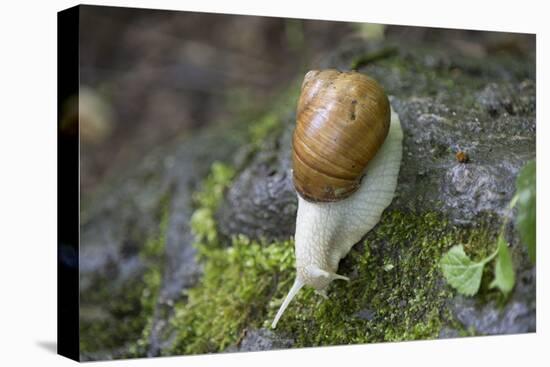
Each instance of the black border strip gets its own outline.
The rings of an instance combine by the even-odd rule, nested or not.
[[[78,98],[79,84],[79,18],[80,8],[77,6],[58,12],[57,38],[58,76],[58,115],[57,156],[58,172],[57,199],[58,211],[57,215],[58,247],[57,280],[57,354],[79,361],[79,355],[79,126],[77,117],[69,123],[63,118],[66,101],[71,97]]]

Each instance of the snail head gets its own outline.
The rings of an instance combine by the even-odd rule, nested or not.
[[[332,280],[339,279],[349,281],[349,278],[338,274],[329,272],[313,265],[309,265],[299,269],[294,283],[278,311],[274,320],[272,323],[271,327],[275,328],[280,318],[292,300],[304,285],[312,286],[319,294],[326,298],[325,290]]]

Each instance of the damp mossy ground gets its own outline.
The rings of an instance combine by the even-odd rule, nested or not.
[[[451,327],[465,333],[453,318],[447,302],[453,297],[453,292],[442,279],[439,264],[442,254],[452,245],[460,243],[483,254],[491,243],[488,229],[457,229],[436,213],[421,214],[392,211],[384,214],[380,223],[367,237],[363,243],[355,247],[340,264],[339,273],[350,277],[350,282],[333,282],[329,291],[329,300],[324,300],[309,289],[297,296],[279,323],[278,330],[296,337],[295,346],[299,347],[427,339],[437,338],[443,326]],[[279,301],[270,310],[268,316],[272,317],[285,293],[276,294]]]
[[[117,348],[119,357],[123,358],[145,356],[151,330],[154,311],[161,284],[166,237],[169,215],[168,206],[170,199],[170,195],[165,195],[160,199],[158,216],[159,228],[146,239],[139,253],[140,261],[144,264],[145,270],[140,277],[132,281],[125,282],[120,290],[108,276],[100,276],[94,283],[94,288],[81,293],[80,300],[82,305],[99,305],[89,312],[81,313],[80,324],[80,354],[85,355],[111,349]]]
[[[92,287],[81,293],[81,306],[84,311],[80,319],[80,354],[86,358],[111,350],[119,358],[142,357],[147,355],[150,344],[150,337],[159,293],[163,279],[166,234],[168,223],[170,196],[165,194],[159,202],[158,221],[160,227],[144,240],[138,257],[146,269],[136,279],[128,280],[121,284],[115,284],[109,276],[104,274],[98,275],[94,278]],[[215,256],[213,249],[222,245],[218,235],[214,215],[226,189],[232,181],[236,171],[232,166],[215,161],[211,167],[211,172],[202,184],[202,189],[194,193],[193,197],[196,207],[190,222],[196,238],[195,246],[199,248],[198,259],[207,256],[211,261]],[[263,141],[269,136],[280,133],[284,123],[281,116],[287,114],[294,108],[293,103],[299,91],[299,84],[297,80],[291,87],[278,93],[273,99],[271,112],[254,117],[245,130],[251,149],[250,154],[261,148]],[[209,270],[208,261],[204,260]],[[237,241],[235,248],[239,248]],[[241,242],[247,239],[241,238]]]
[[[463,229],[452,226],[438,213],[416,213],[393,210],[385,213],[380,222],[341,262],[339,272],[350,277],[351,282],[336,281],[330,286],[328,301],[317,295],[310,289],[304,288],[292,302],[279,323],[276,332],[293,340],[294,347],[352,344],[438,338],[442,327],[451,327],[463,335],[471,335],[453,317],[448,305],[454,294],[444,281],[439,268],[440,257],[452,246],[461,243],[472,258],[482,258],[493,251],[494,236],[488,226]],[[236,173],[234,167],[215,161],[200,190],[193,195],[196,208],[191,219],[198,259],[203,265],[203,275],[197,285],[185,292],[170,314],[168,334],[173,336],[171,348],[163,350],[164,355],[219,352],[238,344],[249,329],[268,328],[295,278],[293,239],[269,243],[251,240],[241,235],[226,240],[218,235],[215,213]],[[108,318],[81,321],[81,348],[83,355],[115,347],[120,349],[119,357],[139,357],[147,354],[151,329],[162,278],[165,237],[169,216],[169,198],[165,197],[160,205],[159,228],[145,242],[139,256],[147,268],[140,278],[125,285],[125,290],[116,293],[124,295],[124,299],[114,299],[104,307]],[[106,279],[96,285],[100,288],[87,294],[84,301],[93,304],[94,297],[100,300],[109,299],[110,285]],[[495,295],[484,281],[479,299],[491,298]],[[116,322],[116,331],[110,326],[112,317],[125,322]]]
[[[452,245],[463,244],[472,258],[482,257],[493,250],[494,239],[488,227],[458,228],[450,224],[438,213],[416,213],[393,210],[385,213],[379,225],[369,233],[364,242],[354,247],[350,253],[340,264],[339,273],[350,276],[351,282],[335,281],[330,287],[328,301],[308,289],[303,289],[293,301],[278,324],[277,333],[294,338],[294,347],[350,344],[438,338],[442,327],[450,327],[465,335],[469,335],[453,317],[447,304],[454,294],[442,279],[439,263],[441,257]],[[198,205],[192,223],[199,255],[204,267],[203,277],[195,287],[189,290],[175,308],[171,324],[176,336],[173,347],[164,354],[192,354],[218,352],[238,343],[249,329],[269,328],[275,314],[294,281],[294,245],[292,239],[270,243],[250,240],[244,236],[235,236],[226,244],[218,237],[214,216],[215,209],[234,173],[230,167],[216,164],[196,198]]]
[[[269,244],[258,241],[252,241],[244,236],[237,236],[224,246],[217,233],[214,216],[224,191],[229,185],[235,173],[231,166],[216,162],[200,190],[193,196],[197,207],[192,217],[191,224],[195,239],[194,245],[198,252],[197,256],[204,266],[203,276],[197,285],[185,293],[183,299],[175,305],[171,325],[176,334],[173,347],[164,354],[192,354],[218,352],[237,342],[244,334],[245,328],[258,327],[263,323],[269,301],[284,283],[279,281],[277,274],[290,274],[294,263],[293,247],[291,241],[283,241]]]
[[[166,240],[166,236],[169,220],[169,195],[165,195],[161,200],[161,212],[159,230],[147,240],[139,255],[147,268],[141,279],[143,285],[139,300],[140,306],[140,317],[137,319],[141,319],[143,324],[139,338],[128,347],[128,357],[138,357],[147,355],[147,349],[149,345],[149,340],[153,323],[153,317],[159,294],[161,285],[164,266],[164,260]]]
[[[519,74],[524,74],[513,61],[507,55],[491,55],[493,62],[489,63],[482,63],[474,62],[466,56],[458,54],[452,56],[453,62],[449,62],[448,55],[441,55],[434,52],[433,48],[414,46],[414,51],[391,42],[384,47],[355,55],[349,62],[348,67],[371,76],[380,81],[389,81],[383,85],[387,93],[391,95],[397,95],[401,99],[408,97],[424,96],[437,97],[438,101],[448,103],[449,107],[456,104],[465,109],[480,110],[480,106],[472,92],[479,90],[486,86],[489,81],[498,76],[499,72],[497,65],[505,65]],[[393,84],[388,75],[398,76],[399,84]],[[528,78],[528,75],[521,75],[522,78]]]
[[[143,319],[135,316],[141,314],[141,308],[140,299],[142,288],[138,281],[129,282],[116,291],[125,296],[119,299],[111,299],[112,286],[106,276],[95,280],[94,287],[81,295],[79,334],[80,355],[85,357],[90,354],[97,353],[114,348],[124,348],[127,342],[141,333],[145,324]],[[86,305],[103,305],[101,306],[88,306]],[[111,322],[114,318],[118,322]]]
[[[291,241],[267,244],[252,241],[243,236],[234,237],[230,247],[224,248],[202,249],[202,256],[204,260],[204,274],[198,285],[187,292],[184,300],[175,306],[175,315],[171,323],[177,334],[173,348],[166,354],[191,354],[219,352],[236,343],[244,336],[246,330],[261,327],[267,314],[269,302],[274,293],[281,291],[285,282],[278,276],[288,279],[291,274],[294,260]]]
[[[232,181],[235,174],[235,170],[232,166],[219,162],[213,162],[210,173],[203,182],[200,190],[194,193],[193,198],[196,208],[191,217],[191,229],[195,237],[194,245],[198,250],[198,255],[199,259],[210,250],[221,246],[218,234],[215,218],[215,213],[223,197],[225,191]]]

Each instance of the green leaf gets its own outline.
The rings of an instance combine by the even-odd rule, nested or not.
[[[496,255],[496,252],[479,262],[473,262],[465,253],[462,245],[455,245],[441,258],[441,266],[444,276],[450,285],[456,289],[460,293],[464,295],[469,296],[476,294],[478,291],[480,286],[484,265]]]
[[[499,288],[505,296],[513,289],[515,282],[515,274],[513,266],[512,261],[511,255],[508,248],[508,244],[504,238],[501,235],[498,240],[498,252],[497,257],[495,263],[495,277],[493,281],[490,286],[492,288]]]
[[[516,219],[516,223],[521,240],[527,247],[528,255],[533,264],[536,260],[536,165],[534,159],[525,165],[519,174],[516,182],[517,192],[517,202],[518,214]]]

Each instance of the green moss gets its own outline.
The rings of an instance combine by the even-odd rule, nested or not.
[[[295,338],[295,347],[364,343],[437,338],[443,326],[458,329],[461,335],[469,335],[452,316],[447,304],[454,294],[442,279],[439,267],[439,260],[444,252],[455,244],[462,243],[471,255],[481,257],[490,251],[490,232],[485,228],[457,229],[436,213],[419,214],[394,211],[386,213],[377,227],[369,233],[364,243],[355,247],[341,263],[339,272],[350,277],[350,283],[334,281],[329,290],[329,299],[325,300],[307,288],[303,289],[291,304],[279,323],[277,331]],[[197,239],[195,245],[204,264],[204,274],[198,285],[187,292],[183,300],[176,305],[171,324],[176,335],[173,348],[165,354],[192,354],[222,351],[240,340],[247,329],[264,327],[268,328],[295,278],[293,240],[264,244],[241,236],[233,237],[230,246],[225,248],[218,237],[213,214],[232,175],[215,175],[214,168],[197,197],[198,208],[194,215],[193,229]],[[210,195],[216,196],[216,200],[199,200]]]
[[[472,253],[482,257],[488,250],[488,231],[482,228],[470,229],[458,229],[450,225],[441,217],[432,213],[422,215],[394,211],[385,214],[379,226],[368,235],[364,243],[356,247],[341,263],[339,272],[351,277],[351,282],[334,282],[331,286],[328,300],[324,300],[310,289],[302,290],[286,311],[278,326],[278,331],[295,337],[295,347],[348,344],[437,338],[443,325],[457,329],[461,335],[469,335],[453,318],[446,305],[453,293],[442,280],[438,262],[443,252],[455,244],[462,243]],[[178,331],[173,348],[167,354],[190,354],[222,351],[229,346],[238,342],[246,328],[268,327],[295,277],[293,242],[287,241],[268,244],[252,241],[243,236],[232,238],[232,247],[225,248],[215,243],[203,243],[198,247],[204,262],[204,275],[199,284],[188,292],[186,299],[176,306],[175,316],[172,321],[173,328]]]
[[[281,122],[279,116],[275,113],[268,113],[259,119],[249,127],[250,141],[256,146],[261,145],[264,139],[269,136],[269,134],[277,130],[281,126]]]
[[[176,331],[176,338],[172,348],[166,354],[194,354],[220,351],[237,341],[245,327],[259,326],[267,312],[267,305],[277,287],[285,284],[277,281],[277,273],[290,273],[294,263],[293,246],[289,241],[269,244],[252,241],[243,236],[233,237],[230,247],[224,247],[218,237],[214,218],[214,214],[234,174],[234,170],[226,165],[215,163],[200,190],[194,196],[197,208],[192,217],[192,229],[195,236],[194,246],[198,249],[198,257],[204,264],[204,274],[198,285],[188,291],[183,300],[175,305],[173,317],[171,321],[172,329]]]
[[[268,306],[274,292],[279,292],[288,285],[288,281],[281,282],[279,277],[283,276],[288,280],[294,264],[293,247],[289,241],[267,244],[252,241],[243,236],[234,237],[230,248],[211,248],[201,247],[204,261],[204,275],[197,286],[188,291],[186,300],[176,305],[172,325],[178,332],[173,348],[167,354],[190,354],[218,352],[237,342],[246,328],[259,328],[268,313]]]
[[[486,230],[458,230],[434,213],[420,215],[412,213],[391,212],[385,214],[379,226],[368,235],[363,245],[353,249],[340,265],[339,273],[350,276],[351,282],[333,282],[329,292],[329,299],[325,301],[310,290],[302,291],[289,307],[278,326],[278,330],[297,337],[295,346],[314,346],[424,339],[436,338],[443,326],[459,327],[445,304],[454,295],[442,280],[438,264],[441,254],[452,245],[458,243],[467,243],[469,247],[485,251]],[[263,325],[267,327],[288,290],[274,294],[278,301],[272,303],[267,319]]]
[[[193,196],[193,199],[198,207],[212,210],[216,210],[218,205],[222,198],[225,190],[232,181],[236,171],[229,165],[219,162],[214,162],[211,167],[211,171],[205,180],[203,181],[201,190],[196,192]]]
[[[430,65],[425,62],[429,59],[438,60],[440,56],[433,54],[433,49],[414,46],[414,53],[397,45],[391,45],[371,53],[360,54],[351,60],[350,68],[369,75],[382,82],[387,93],[391,95],[399,95],[401,99],[420,96],[429,97],[437,97],[437,101],[454,106],[457,100],[460,101],[460,106],[466,110],[480,108],[472,91],[481,89],[487,84],[488,79],[481,77],[479,71],[469,69],[466,63],[468,59],[456,56],[457,65],[450,65],[444,62],[438,62],[434,65]],[[490,76],[493,71],[486,70],[482,75]],[[393,75],[392,80],[387,79],[387,75]],[[386,79],[389,83],[383,83]]]
[[[458,229],[448,224],[445,219],[433,213],[422,214],[393,211],[385,214],[380,223],[367,237],[364,243],[355,247],[340,265],[339,272],[350,277],[352,282],[334,282],[330,288],[328,301],[317,295],[310,289],[303,289],[289,307],[278,325],[278,331],[293,336],[297,347],[437,338],[443,326],[454,327],[463,335],[467,334],[453,318],[446,304],[453,295],[440,276],[439,260],[444,252],[453,245],[460,243],[474,256],[484,256],[489,250],[489,231],[483,228]],[[172,349],[166,354],[191,354],[223,351],[229,346],[238,343],[247,328],[268,327],[295,278],[293,241],[262,243],[239,236],[232,239],[230,247],[225,247],[220,243],[213,214],[233,174],[219,174],[231,170],[217,166],[206,180],[202,190],[196,195],[198,207],[193,217],[193,225],[199,257],[204,262],[204,275],[197,286],[189,290],[183,300],[176,305],[171,324],[177,335]]]
[[[292,115],[295,110],[300,91],[303,76],[301,74],[298,78],[286,85],[281,89],[273,92],[269,99],[269,109],[261,108],[261,104],[253,103],[249,102],[257,100],[250,90],[246,89],[233,89],[227,99],[227,103],[239,122],[245,120],[247,124],[246,135],[246,140],[250,145],[249,157],[262,146],[268,137],[277,136],[281,133],[286,122],[288,122],[287,117]],[[300,22],[290,22],[289,25],[293,32],[302,25]],[[227,125],[222,126],[227,130]]]
[[[195,237],[194,246],[205,251],[199,251],[199,257],[209,248],[214,248],[219,247],[218,235],[214,215],[223,197],[224,192],[231,182],[235,174],[235,169],[226,164],[219,162],[213,162],[210,173],[202,184],[201,189],[193,195],[194,202],[197,208],[194,212],[191,218],[191,230]]]

